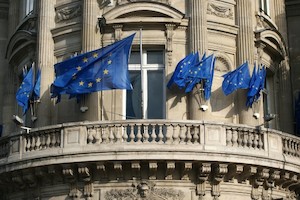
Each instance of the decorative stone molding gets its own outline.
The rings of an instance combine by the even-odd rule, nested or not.
[[[225,72],[231,71],[232,69],[229,59],[225,56],[221,54],[216,53],[218,54],[214,55],[216,56],[215,67],[215,69],[216,71]]]
[[[207,14],[212,15],[214,15],[218,17],[233,19],[233,12],[231,8],[226,7],[214,4],[215,3],[208,3],[207,8]]]
[[[149,182],[144,181],[138,184],[133,184],[133,188],[120,190],[114,189],[106,192],[105,195],[105,200],[116,200],[114,199],[123,200],[175,200],[183,200],[184,198],[184,194],[182,191],[173,189],[171,188],[154,188],[155,184]]]
[[[76,4],[76,5],[69,6],[61,8],[57,8],[56,10],[56,14],[55,19],[56,23],[57,23],[68,20],[78,17],[82,15],[82,9],[81,5]]]
[[[122,36],[122,31],[123,25],[113,25],[113,27],[115,31],[115,36],[114,36],[116,41],[117,41],[121,40]]]
[[[128,3],[138,2],[145,1],[145,0],[117,0],[117,3],[118,5],[122,5]],[[150,1],[154,2],[165,3],[163,4],[171,5],[171,0],[148,0],[146,1],[152,2]],[[106,0],[101,0],[104,1]]]

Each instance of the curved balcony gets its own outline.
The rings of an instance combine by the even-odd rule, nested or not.
[[[284,198],[295,199],[300,190],[300,141],[297,137],[273,130],[242,125],[206,122],[201,121],[143,120],[129,120],[123,121],[84,122],[63,124],[34,129],[29,132],[25,131],[0,139],[0,191],[21,191],[25,188],[32,190],[37,187],[41,188],[40,197],[44,196],[53,197],[60,199],[85,197],[89,200],[92,196],[98,199],[144,199],[144,192],[140,189],[144,187],[151,188],[151,194],[164,196],[157,199],[202,199],[210,192],[212,197],[217,200],[223,191],[222,199],[234,195],[239,199],[279,199]],[[9,199],[21,199],[23,192],[9,192]]]
[[[217,123],[213,123],[201,121],[181,121],[159,120],[129,120],[127,121],[111,121],[70,123],[33,129],[28,133],[24,132],[7,137],[0,138],[0,173],[31,167],[42,166],[46,164],[57,164],[95,161],[140,160],[215,161],[226,163],[233,163],[252,164],[282,169],[298,173],[300,170],[300,138],[277,131],[259,127],[257,128],[241,125]]]

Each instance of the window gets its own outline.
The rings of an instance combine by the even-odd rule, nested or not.
[[[270,6],[269,1],[271,0],[259,0],[260,2],[260,11],[264,12],[266,15],[270,16]]]
[[[32,14],[33,10],[34,10],[34,6],[35,0],[22,0],[20,4],[21,7],[20,11],[21,9],[20,18],[21,20],[25,18],[27,16],[31,14]]]
[[[142,59],[143,61],[142,70],[140,64],[140,51],[132,51],[131,54],[129,64],[129,71],[131,83],[133,87],[133,91],[126,91],[126,119],[163,119],[165,115],[165,108],[164,101],[165,103],[164,71],[164,52],[161,50],[145,50],[142,54]]]
[[[264,116],[266,121],[265,123],[265,127],[267,128],[271,128],[276,129],[276,119],[277,118],[273,119],[276,113],[275,106],[275,89],[274,85],[273,76],[268,73],[268,68],[267,70],[267,74],[265,84],[265,88],[263,92],[263,98]],[[267,118],[269,118],[270,121],[269,122]]]

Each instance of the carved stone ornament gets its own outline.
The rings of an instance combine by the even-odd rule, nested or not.
[[[106,192],[105,196],[105,200],[182,200],[184,199],[184,195],[182,191],[173,189],[165,188],[156,189],[154,188],[154,184],[144,181],[137,185],[133,184],[133,188],[129,189],[119,190],[114,189]]]
[[[221,6],[213,4],[214,3],[208,3],[207,10],[207,14],[214,15],[219,17],[233,19],[233,12],[231,8]]]
[[[80,5],[76,5],[74,6],[61,8],[56,10],[56,21],[57,23],[60,22],[64,21],[80,16],[82,12],[82,9]]]
[[[133,2],[137,2],[142,1],[140,2],[145,2],[145,0],[117,0],[118,5],[120,5]],[[171,0],[146,0],[149,2],[156,2],[163,3],[169,5],[171,4]]]

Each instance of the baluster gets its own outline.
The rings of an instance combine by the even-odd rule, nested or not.
[[[114,143],[115,140],[113,128],[115,127],[110,126],[108,127],[109,133],[109,143],[112,143],[110,144]]]
[[[101,128],[96,128],[95,138],[95,142],[96,144],[100,144],[102,141],[101,135],[102,137],[101,132]]]
[[[227,146],[232,146],[232,129],[228,128],[226,128],[226,142]]]
[[[154,126],[150,124],[149,125],[148,129],[149,135],[149,142],[155,142],[156,141],[155,126]]]
[[[149,143],[149,136],[150,138],[149,133],[149,124],[144,124],[144,127],[143,140],[144,143]]]
[[[108,127],[107,126],[103,126],[101,127],[102,139],[103,143],[105,144],[109,143],[108,132]]]
[[[180,133],[179,138],[180,136],[180,142],[181,144],[185,143],[185,139],[186,137],[184,129],[183,131],[183,126],[180,126]]]
[[[134,125],[130,125],[130,132],[129,136],[131,144],[132,143],[134,143],[135,136],[134,133]]]
[[[191,144],[192,135],[191,134],[191,126],[189,125],[187,125],[187,129],[186,140],[187,140],[186,144]]]
[[[30,150],[31,144],[31,139],[29,135],[24,137],[26,137],[26,151],[30,151],[31,149]]]
[[[238,143],[238,147],[241,147],[242,145],[242,133],[243,133],[241,129],[238,129],[238,133],[237,131],[238,135],[238,138],[237,143]]]
[[[159,143],[163,143],[164,136],[162,132],[162,125],[158,124],[157,123],[158,127],[158,131],[159,129],[158,136],[158,141]]]
[[[286,155],[287,151],[287,142],[286,138],[283,138],[283,153],[285,153]]]
[[[93,142],[94,137],[93,136],[95,133],[95,129],[94,128],[90,128],[89,130],[88,128],[88,135],[87,140],[87,144],[92,144]]]
[[[238,137],[238,133],[236,128],[233,129],[232,138],[232,146],[237,147],[238,145],[237,141]]]
[[[292,139],[291,142],[291,152],[294,157],[296,153],[295,148],[295,140]]]
[[[165,143],[167,144],[171,144],[172,142],[172,138],[173,140],[172,136],[172,132],[171,125],[169,124],[164,124],[165,127],[166,125],[166,132],[165,137],[166,135],[166,139]]]
[[[298,141],[297,146],[297,156],[300,157],[300,145]]]
[[[56,143],[56,135],[53,131],[51,134],[51,146],[52,148],[55,147]]]
[[[46,142],[45,133],[42,133],[40,137],[41,139],[41,149],[45,149],[46,147]]]
[[[200,144],[199,140],[200,136],[199,137],[200,133],[200,126],[196,126],[194,127],[193,142],[195,144]]]
[[[258,149],[261,150],[263,149],[263,134],[259,134],[258,137],[259,135],[258,140],[259,138],[258,145]]]
[[[46,148],[49,148],[51,144],[51,138],[49,133],[48,132],[44,134],[47,134],[45,135],[46,137]]]
[[[172,124],[173,128],[173,135],[172,133],[173,140],[173,144],[179,144],[179,132],[177,130],[178,124]]]
[[[59,147],[60,147],[61,143],[61,131],[58,130],[58,132],[57,130],[55,136],[56,134],[56,146]]]
[[[121,137],[120,129],[120,125],[118,125],[115,127],[116,131],[115,135],[116,141],[116,143],[121,143],[122,135]]]
[[[136,124],[137,128],[136,141],[137,143],[141,143],[141,140],[143,136],[142,135],[142,131],[141,126],[143,125],[139,124]]]
[[[250,131],[249,129],[248,134],[248,147],[251,148],[252,148],[253,144],[253,130]]]
[[[40,135],[41,134],[37,133],[36,138],[36,142],[35,147],[36,145],[36,149],[41,149],[41,140]]]
[[[247,134],[246,129],[243,129],[242,131],[243,139],[242,144],[245,149],[248,145],[248,132]]]
[[[128,139],[127,128],[125,127],[128,127],[123,125],[121,126],[123,135],[122,136],[124,144],[125,143],[129,142],[128,141]]]
[[[253,148],[256,149],[258,148],[258,142],[259,138],[258,140],[259,136],[259,133],[255,131],[254,134]]]
[[[30,149],[31,151],[35,150],[35,144],[36,138],[34,134],[32,134],[31,140],[31,144]]]

